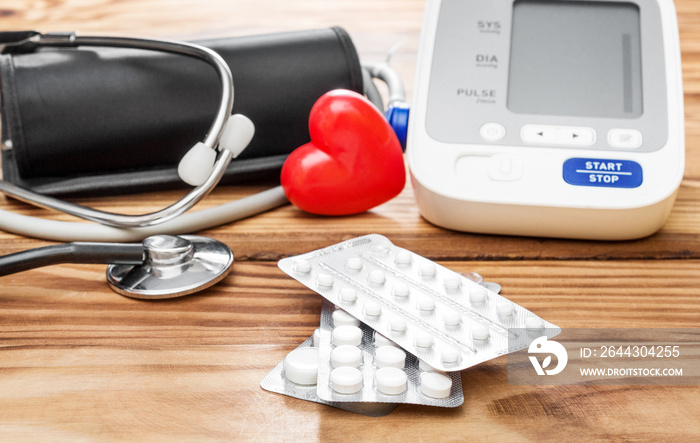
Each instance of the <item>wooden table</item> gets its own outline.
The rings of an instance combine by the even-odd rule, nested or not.
[[[382,233],[396,243],[458,271],[476,271],[504,286],[502,294],[563,328],[694,327],[700,326],[700,8],[695,0],[677,0],[683,53],[686,107],[687,161],[685,177],[670,219],[659,233],[643,240],[613,243],[463,234],[439,229],[421,219],[408,186],[398,198],[370,212],[353,217],[331,218],[308,215],[288,206],[254,218],[203,232],[230,245],[237,255],[233,273],[220,284],[200,295],[159,302],[138,301],[116,295],[105,285],[103,265],[66,265],[50,267],[2,278],[0,290],[0,441],[57,441],[346,440],[429,441],[460,440],[661,440],[697,440],[700,436],[700,386],[514,386],[507,383],[506,356],[463,371],[466,402],[456,410],[403,405],[384,418],[370,418],[264,391],[258,386],[263,377],[318,326],[321,298],[282,273],[275,265],[278,259],[369,233]],[[393,44],[403,43],[392,63],[411,85],[424,3],[418,0],[280,1],[127,0],[38,2],[7,0],[0,7],[0,29],[79,30],[85,34],[133,35],[187,39],[242,35],[342,25],[350,32],[363,60],[382,60]],[[112,200],[84,199],[80,202],[110,210],[140,211],[165,204],[181,193],[173,192]],[[0,232],[0,253],[4,254],[50,243]],[[209,206],[254,193],[261,188],[219,188],[202,206]],[[3,199],[0,208],[62,220],[69,218]]]

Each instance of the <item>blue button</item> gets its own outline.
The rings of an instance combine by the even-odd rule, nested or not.
[[[571,158],[566,161],[563,166],[563,177],[566,182],[572,185],[581,186],[625,188],[635,188],[640,186],[643,181],[643,171],[641,165],[633,161],[627,160],[595,159],[589,158]]]

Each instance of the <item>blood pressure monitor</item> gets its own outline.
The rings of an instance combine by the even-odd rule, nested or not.
[[[654,233],[663,225],[672,207],[684,170],[684,116],[678,28],[674,4],[669,0],[428,0],[421,40],[407,144],[407,156],[418,205],[423,216],[434,224],[455,230],[486,233],[611,240],[640,238]]]

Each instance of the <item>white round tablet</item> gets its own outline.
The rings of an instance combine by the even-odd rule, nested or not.
[[[410,252],[403,250],[397,253],[394,260],[397,265],[403,265],[403,266],[411,264],[412,260],[412,256]]]
[[[370,301],[365,305],[364,310],[365,315],[372,317],[377,317],[381,315],[382,309],[380,304],[376,302]]]
[[[423,312],[424,313],[429,313],[435,310],[435,304],[434,300],[430,297],[424,297],[419,300],[418,305],[419,310]]]
[[[407,327],[407,322],[402,318],[395,318],[390,321],[390,329],[394,332],[398,333],[402,333],[406,331]]]
[[[384,272],[380,270],[372,270],[369,274],[369,281],[374,284],[380,285],[384,284],[386,280],[386,276]]]
[[[342,345],[334,348],[333,349],[330,354],[331,364],[334,368],[347,367],[351,367],[356,368],[360,366],[362,362],[362,352],[358,347],[349,345]]]
[[[358,369],[350,367],[340,367],[331,371],[330,378],[331,385],[333,390],[341,394],[353,394],[359,392],[362,388],[362,374]]]
[[[392,346],[384,346],[378,348],[375,352],[374,364],[379,368],[392,367],[401,369],[404,368],[406,359],[406,353],[402,349]]]
[[[425,372],[420,374],[420,388],[422,393],[427,396],[433,398],[446,398],[450,396],[452,385],[452,379],[448,376],[444,374],[435,372]]]
[[[363,265],[362,260],[358,257],[351,257],[347,259],[346,263],[346,267],[351,270],[354,271],[358,271],[362,269]]]
[[[484,281],[483,286],[487,289],[498,294],[499,294],[502,289],[501,285],[497,283],[493,282],[485,282]]]
[[[342,309],[338,309],[333,312],[332,316],[333,326],[336,327],[346,325],[360,326],[360,321]]]
[[[383,245],[376,245],[371,248],[372,255],[383,256],[385,256],[389,254],[390,250],[389,246]]]
[[[443,371],[437,369],[430,365],[426,362],[422,360],[419,359],[419,367],[420,371],[429,372],[438,372],[442,373]]]
[[[340,292],[340,299],[345,302],[350,303],[352,303],[356,301],[357,297],[357,293],[355,289],[351,288],[343,288]]]
[[[433,337],[429,334],[425,333],[420,333],[416,335],[415,340],[415,345],[420,348],[428,348],[432,346],[434,341]]]
[[[486,299],[487,295],[487,290],[480,286],[476,286],[469,289],[469,298],[472,303],[477,304],[483,303]]]
[[[374,346],[378,348],[384,346],[396,346],[396,344],[392,341],[384,336],[376,332],[375,331],[374,338]]]
[[[310,272],[311,270],[311,265],[309,261],[304,259],[300,259],[294,262],[294,270],[299,273],[305,274]]]
[[[475,325],[472,329],[472,338],[475,340],[484,341],[489,339],[490,333],[488,327],[484,325]]]
[[[513,304],[510,302],[503,302],[498,305],[496,310],[499,317],[506,318],[507,318],[513,315],[515,310]]]
[[[459,274],[474,282],[478,284],[482,284],[484,283],[484,279],[479,273],[475,272],[462,272]]]
[[[318,348],[310,347],[297,349],[291,352],[285,357],[283,365],[285,377],[292,382],[301,385],[315,385],[317,381],[319,352]]]
[[[334,280],[332,276],[328,274],[319,274],[317,277],[317,285],[324,288],[329,288],[333,286]]]
[[[441,354],[441,358],[444,363],[448,365],[454,364],[459,362],[460,356],[459,352],[457,350],[453,349],[444,349]]]
[[[542,319],[535,317],[530,317],[525,320],[525,326],[528,331],[540,331],[544,326]]]
[[[419,272],[420,275],[427,278],[433,277],[436,273],[436,267],[434,263],[430,262],[425,262],[420,265]]]
[[[375,373],[375,381],[376,389],[383,394],[394,395],[402,394],[406,390],[407,382],[407,376],[405,372],[400,369],[392,367],[379,368]]]
[[[459,290],[461,286],[461,280],[459,276],[454,274],[449,274],[451,275],[446,276],[444,280],[444,285],[446,290],[449,291],[453,292]]]
[[[444,312],[443,316],[443,320],[446,326],[451,327],[455,327],[460,325],[462,321],[460,313],[456,311],[451,310]]]
[[[394,296],[399,297],[408,297],[410,293],[410,289],[408,285],[407,284],[402,282],[399,282],[395,284],[393,288],[393,292]]]
[[[344,345],[359,346],[362,341],[362,331],[359,327],[350,325],[345,325],[334,328],[332,332],[332,343],[336,346]]]

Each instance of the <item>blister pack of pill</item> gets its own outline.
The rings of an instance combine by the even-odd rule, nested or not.
[[[376,233],[343,242],[323,249],[281,260],[278,265],[283,271],[378,332],[395,342],[402,348],[436,369],[447,372],[459,371],[504,354],[522,349],[521,347],[509,349],[509,335],[522,333],[554,337],[560,332],[559,328],[472,280],[408,250],[393,245],[387,238]],[[526,343],[525,339],[510,342]]]
[[[320,323],[319,364],[317,386],[317,394],[321,399],[337,402],[373,402],[406,403],[446,407],[459,407],[464,401],[460,373],[448,373],[440,372],[420,364],[418,359],[405,351],[343,310],[324,300]]]
[[[313,336],[304,342],[286,356],[284,360],[265,376],[259,385],[265,390],[312,402],[319,403],[367,416],[378,417],[388,415],[398,405],[395,403],[380,403],[376,402],[354,403],[328,401],[320,398],[317,394],[317,384],[319,353],[317,347],[313,347]]]

